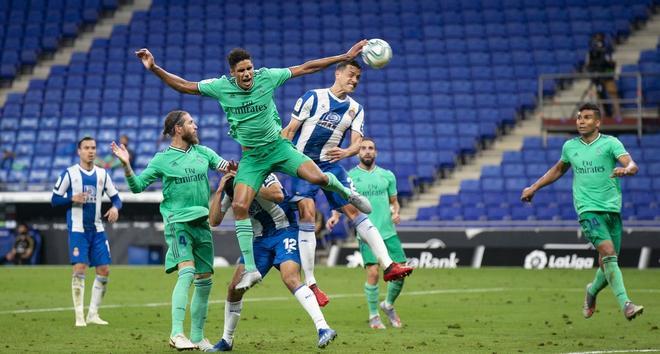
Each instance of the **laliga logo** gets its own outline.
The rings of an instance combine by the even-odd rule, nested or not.
[[[569,269],[586,269],[593,268],[594,262],[594,257],[580,257],[576,254],[561,256],[556,256],[552,255],[548,258],[545,251],[538,250],[534,250],[525,257],[524,266],[525,269],[542,269],[546,268]]]
[[[525,257],[524,266],[525,269],[542,269],[546,267],[548,260],[545,252],[538,250],[534,250]]]

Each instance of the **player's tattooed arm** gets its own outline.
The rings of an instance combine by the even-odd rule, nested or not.
[[[615,167],[610,177],[614,177],[633,176],[640,170],[637,165],[634,161],[629,154],[624,154],[626,155],[619,156],[618,161],[623,167]]]
[[[169,86],[179,92],[187,94],[200,95],[197,82],[188,81],[174,74],[170,73],[158,66],[155,62],[154,56],[150,53],[148,49],[144,48],[135,52],[136,56],[141,60],[145,68],[153,73]]]
[[[363,47],[367,44],[367,40],[361,40],[355,44],[344,54],[308,61],[301,65],[290,67],[291,77],[295,77],[314,73],[326,68],[329,66],[340,62],[354,59],[361,52]]]
[[[538,190],[548,185],[553,183],[561,177],[567,172],[570,167],[570,164],[561,160],[560,160],[552,167],[540,178],[536,182],[530,186],[524,189],[521,196],[521,201],[526,202],[531,202],[534,195]]]

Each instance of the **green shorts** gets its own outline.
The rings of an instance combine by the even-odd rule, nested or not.
[[[278,139],[263,146],[253,148],[244,151],[241,159],[239,168],[236,175],[234,185],[241,183],[249,186],[256,192],[259,190],[267,175],[273,172],[282,172],[293,177],[297,177],[297,169],[304,163],[311,160],[309,157],[298,151],[290,141],[279,136]]]
[[[394,262],[401,263],[405,263],[407,260],[403,249],[400,241],[398,235],[395,235],[384,240],[384,242],[390,257]],[[362,256],[363,262],[365,266],[369,265],[378,264],[377,258],[372,252],[370,248],[366,242],[359,240],[359,246],[360,252]]]
[[[618,254],[620,250],[622,231],[622,221],[619,213],[609,212],[592,212],[591,211],[580,214],[579,221],[583,233],[588,240],[596,247],[602,242],[606,240],[612,241],[616,252]]]
[[[165,239],[168,246],[165,263],[166,270],[167,274],[178,270],[177,264],[187,261],[194,261],[196,274],[203,273],[213,273],[214,249],[211,230],[207,218],[203,217],[192,221],[172,223],[168,224],[165,229]]]

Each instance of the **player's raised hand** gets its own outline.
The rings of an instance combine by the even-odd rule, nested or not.
[[[531,202],[535,193],[535,191],[532,187],[528,187],[523,190],[520,200],[523,202]]]
[[[141,49],[135,52],[136,56],[141,59],[141,60],[143,64],[146,69],[150,70],[154,67],[155,63],[155,60],[153,56],[148,49],[144,48]]]
[[[218,187],[216,193],[221,193],[225,188],[227,184],[231,182],[229,181],[236,176],[236,170],[228,170],[219,181]]]
[[[110,223],[114,223],[118,220],[119,214],[118,210],[117,208],[113,206],[104,214],[104,217],[106,217]]]
[[[124,144],[118,145],[113,141],[110,146],[113,153],[120,161],[123,165],[128,165],[130,157],[128,152]]]
[[[363,39],[352,46],[347,53],[346,53],[349,58],[349,59],[353,59],[359,55],[362,50],[362,48],[369,42],[365,39]]]

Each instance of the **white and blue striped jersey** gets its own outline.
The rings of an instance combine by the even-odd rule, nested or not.
[[[88,193],[85,203],[81,205],[75,204],[69,204],[67,211],[67,224],[70,232],[103,232],[104,228],[101,218],[102,195],[106,194],[111,198],[118,197],[118,192],[111,180],[110,176],[105,169],[96,166],[90,171],[84,170],[80,165],[76,164],[68,168],[62,172],[57,181],[53,190],[53,196],[64,197],[70,201],[73,195],[84,192]]]
[[[294,211],[290,202],[290,198],[284,189],[282,189],[285,196],[284,201],[278,204],[262,198],[257,195],[250,206],[248,214],[251,220],[253,231],[255,237],[267,237],[273,235],[279,230],[291,227],[298,227],[296,220]],[[274,174],[270,174],[266,178],[261,188],[266,188],[275,183],[279,183],[278,179]],[[231,200],[225,193],[221,205],[221,212],[226,213],[231,206]]]
[[[364,111],[362,106],[349,96],[342,100],[336,97],[329,88],[307,91],[296,103],[291,117],[303,123],[292,141],[298,150],[316,162],[323,162],[331,160],[326,155],[329,149],[339,146],[344,139],[346,130],[350,127],[354,134],[364,135],[363,131]]]

